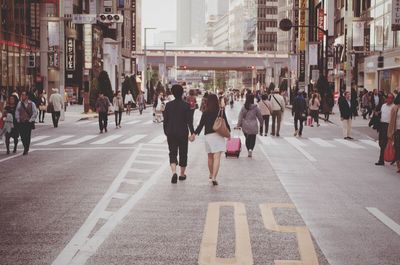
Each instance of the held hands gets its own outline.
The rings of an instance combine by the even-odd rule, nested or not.
[[[193,134],[189,136],[189,141],[191,142],[195,141],[196,134],[195,136],[194,132]]]

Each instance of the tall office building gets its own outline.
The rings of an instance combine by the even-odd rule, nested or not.
[[[257,22],[257,0],[230,0],[229,13],[229,45],[231,50],[248,51],[252,51],[256,50],[256,46],[257,44],[256,40]]]
[[[182,46],[194,44],[202,44],[206,43],[205,28],[206,30],[205,13],[205,0],[177,0],[177,44]]]
[[[277,51],[277,43],[278,21],[278,0],[258,0],[257,17],[257,25],[258,29],[257,34],[257,51]]]

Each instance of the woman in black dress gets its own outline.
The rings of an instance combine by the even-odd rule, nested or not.
[[[16,109],[18,101],[18,99],[15,95],[11,95],[8,99],[6,108],[5,109],[6,112],[12,114],[13,118],[13,123],[14,127],[12,129],[10,133],[6,132],[5,137],[5,141],[7,152],[7,154],[10,154],[10,139],[13,138],[14,140],[14,146],[13,153],[16,153],[17,149],[19,133],[17,128],[17,124],[15,116]]]

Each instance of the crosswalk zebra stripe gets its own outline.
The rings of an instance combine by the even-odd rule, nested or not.
[[[133,120],[135,121],[126,122],[125,124],[131,125],[141,122],[140,120]]]
[[[114,134],[116,135],[111,135],[95,142],[91,143],[92,145],[96,145],[105,144],[117,139],[121,137],[122,137],[122,135]]]
[[[309,138],[309,140],[315,143],[320,146],[325,147],[331,148],[336,146],[332,144],[327,141],[320,138]]]
[[[296,138],[292,137],[284,137],[285,140],[291,144],[303,147],[307,146],[306,145],[306,144]]]
[[[133,144],[137,142],[147,136],[145,135],[137,135],[133,136],[119,143],[122,144]]]
[[[166,141],[166,137],[165,135],[161,135],[154,138],[154,139],[149,142],[149,144],[160,144],[165,142]]]
[[[364,144],[378,148],[380,148],[379,144],[377,142],[370,140],[360,140],[360,142],[364,143]]]
[[[348,140],[340,139],[334,139],[335,141],[347,146],[353,149],[364,149],[366,148],[362,146],[352,142]]]
[[[31,139],[31,143],[33,143],[46,139],[50,137],[51,136],[47,136],[43,135],[44,136],[37,136]]]
[[[269,146],[277,146],[278,144],[275,140],[270,137],[264,137],[260,136],[258,137],[259,139],[264,145]]]
[[[92,123],[92,121],[91,120],[87,120],[85,121],[79,121],[75,124],[80,125],[82,125],[90,123]]]
[[[73,135],[64,135],[59,137],[58,137],[54,139],[45,141],[43,142],[37,143],[36,145],[40,146],[44,146],[60,142],[71,138],[75,136]]]
[[[88,135],[84,136],[80,138],[63,144],[64,145],[76,145],[93,139],[99,136],[97,135]]]
[[[153,121],[151,120],[148,121],[143,123],[143,125],[148,125],[153,123]]]

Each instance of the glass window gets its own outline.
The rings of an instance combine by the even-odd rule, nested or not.
[[[391,23],[390,16],[388,19],[388,16],[384,16],[384,45],[385,49],[389,49],[393,48],[393,32],[391,29]]]
[[[375,21],[375,27],[374,25],[375,30],[375,49],[378,50],[382,50],[383,42],[383,19],[381,18],[376,20]],[[374,36],[374,35],[371,34],[371,36]]]

